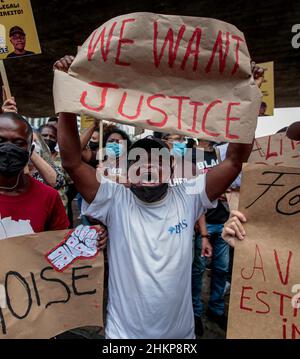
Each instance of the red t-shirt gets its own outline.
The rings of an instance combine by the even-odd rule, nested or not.
[[[15,221],[24,220],[29,220],[34,233],[52,230],[58,230],[67,229],[69,225],[68,217],[58,192],[54,189],[30,177],[30,183],[28,191],[16,196],[0,195],[0,217],[2,220],[7,217],[11,217],[11,219]]]

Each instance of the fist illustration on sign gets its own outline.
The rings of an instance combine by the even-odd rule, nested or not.
[[[86,259],[95,257],[98,253],[97,242],[99,233],[96,228],[80,225],[74,229],[76,230],[69,232],[64,241],[60,243],[57,247],[50,251],[46,256],[47,261],[53,266],[55,270],[59,271],[63,271],[77,259]]]

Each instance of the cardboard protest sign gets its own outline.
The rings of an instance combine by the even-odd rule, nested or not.
[[[285,133],[279,133],[277,134],[254,139],[254,144],[252,152],[248,160],[249,163],[261,164],[266,165],[275,165],[293,167],[300,167],[300,159],[298,143],[288,138]]]
[[[0,2],[0,60],[16,57],[33,55],[41,53],[40,45],[31,6],[30,0],[4,0]]]
[[[17,338],[49,338],[73,328],[84,326],[103,326],[103,274],[104,268],[102,251],[95,257],[95,252],[88,253],[84,249],[84,255],[80,252],[77,245],[70,245],[70,239],[80,237],[82,233],[74,233],[67,236],[68,230],[62,231],[46,232],[16,237],[0,241],[0,285],[2,296],[0,311],[0,339]],[[60,265],[66,257],[67,264],[62,272]],[[67,255],[61,257],[55,252],[59,250]],[[67,260],[70,253],[73,257],[73,263]],[[81,259],[90,255],[94,258]],[[60,242],[65,238],[64,244]],[[60,272],[54,268],[59,267]],[[58,249],[57,244],[62,244]],[[57,256],[53,257],[54,251]]]
[[[262,102],[259,115],[262,116],[273,116],[274,112],[274,101],[275,103],[274,94],[274,62],[267,62],[258,64],[256,64],[264,69],[264,80],[262,84],[260,89],[263,95]]]
[[[151,129],[157,131],[182,134],[192,137],[200,137],[204,139],[248,143],[253,140],[261,98],[261,94],[251,75],[250,58],[243,33],[232,25],[215,19],[143,13],[134,13],[113,18],[95,30],[81,47],[68,73],[55,71],[54,88],[55,112],[72,112]]]
[[[260,339],[300,339],[300,323],[299,319],[300,299],[300,261],[300,243],[298,234],[300,229],[300,194],[299,189],[300,169],[284,167],[245,165],[243,175],[239,210],[244,213],[247,219],[245,226],[246,238],[236,244],[231,289],[227,338]]]

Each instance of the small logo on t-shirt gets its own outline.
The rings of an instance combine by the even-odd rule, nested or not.
[[[188,227],[188,225],[186,219],[183,220],[174,226],[171,226],[168,228],[168,232],[171,234],[175,233],[176,234],[180,234],[184,229]]]

